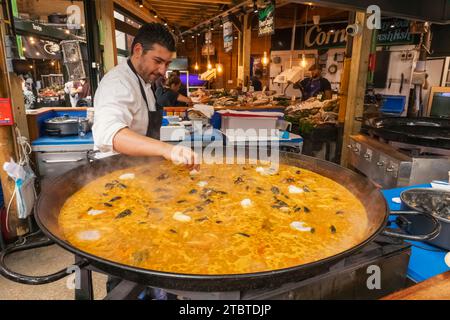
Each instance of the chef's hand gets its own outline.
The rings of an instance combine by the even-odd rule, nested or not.
[[[183,164],[187,166],[191,170],[196,169],[194,170],[199,170],[200,167],[199,162],[199,158],[197,154],[190,148],[183,146],[175,145],[177,146],[172,146],[164,156],[168,160],[170,160],[176,164]]]

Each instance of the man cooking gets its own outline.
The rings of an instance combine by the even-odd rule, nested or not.
[[[93,130],[94,144],[101,152],[110,154],[119,153],[131,156],[160,156],[178,163],[184,163],[190,168],[194,167],[196,155],[190,148],[175,146],[159,141],[160,128],[162,123],[163,109],[157,105],[153,85],[157,79],[164,76],[176,50],[176,45],[173,36],[163,25],[156,23],[148,23],[141,27],[133,41],[131,49],[131,55],[127,62],[119,65],[110,70],[102,79],[96,92],[94,102],[95,112]]]
[[[102,153],[120,153],[132,156],[160,156],[178,163],[183,163],[192,169],[195,165],[197,156],[190,148],[175,146],[159,141],[160,128],[162,123],[163,109],[157,105],[153,86],[157,79],[164,76],[176,50],[175,40],[169,31],[159,23],[147,23],[140,28],[132,44],[131,51],[131,56],[126,62],[115,67],[106,74],[101,81],[95,95],[94,104],[95,110],[93,130],[94,144]],[[107,285],[108,292],[119,283],[121,279],[114,277],[109,277]]]
[[[302,92],[302,99],[303,101],[307,100],[312,97],[316,97],[322,95],[322,100],[328,100],[332,98],[331,84],[326,78],[322,77],[321,71],[321,66],[315,63],[309,70],[311,73],[311,77],[305,79],[301,81],[294,84],[294,89],[300,89]]]

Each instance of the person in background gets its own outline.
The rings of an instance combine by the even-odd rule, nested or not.
[[[309,70],[311,73],[311,77],[305,79],[293,85],[294,89],[300,89],[302,92],[302,99],[303,101],[307,100],[312,97],[316,97],[321,94],[323,100],[327,100],[332,99],[332,95],[331,84],[326,78],[322,77],[321,71],[321,66],[315,63]]]
[[[80,80],[79,85],[77,89],[77,91],[79,99],[85,99],[91,96],[91,89],[90,84],[87,78],[83,78],[81,79]]]
[[[181,82],[181,85],[179,90],[178,91],[180,94],[187,97],[188,95],[187,91],[187,87]],[[174,70],[173,72],[172,70],[171,77],[172,75],[176,76],[181,79],[181,74],[179,70]]]
[[[188,105],[192,104],[192,100],[189,98],[179,93],[180,88],[182,84],[180,78],[175,75],[171,75],[167,81],[165,87],[160,87],[156,89],[156,96],[157,104],[161,106],[161,107],[176,106]]]
[[[258,69],[254,71],[256,72],[255,73],[251,80],[254,91],[262,91],[262,84],[261,80],[262,76],[262,70]]]
[[[66,83],[65,82],[64,91],[69,97],[71,107],[76,107],[77,105],[78,99],[78,95],[77,91],[75,87],[75,83],[72,81],[70,81]]]

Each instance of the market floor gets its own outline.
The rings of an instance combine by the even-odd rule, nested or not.
[[[50,274],[67,267],[74,263],[74,255],[53,244],[52,246],[20,252],[14,254],[7,258],[6,262],[9,268],[13,271],[28,275],[45,275]],[[74,291],[66,287],[67,277],[53,283],[33,286],[16,283],[5,278],[0,275],[0,300],[74,300]],[[103,299],[106,295],[106,282],[107,278],[104,274],[93,273],[94,299]]]

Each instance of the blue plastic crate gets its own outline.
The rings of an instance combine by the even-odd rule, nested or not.
[[[399,115],[403,113],[405,109],[406,100],[406,96],[388,95],[383,95],[383,102],[380,110],[382,113],[397,114]]]

